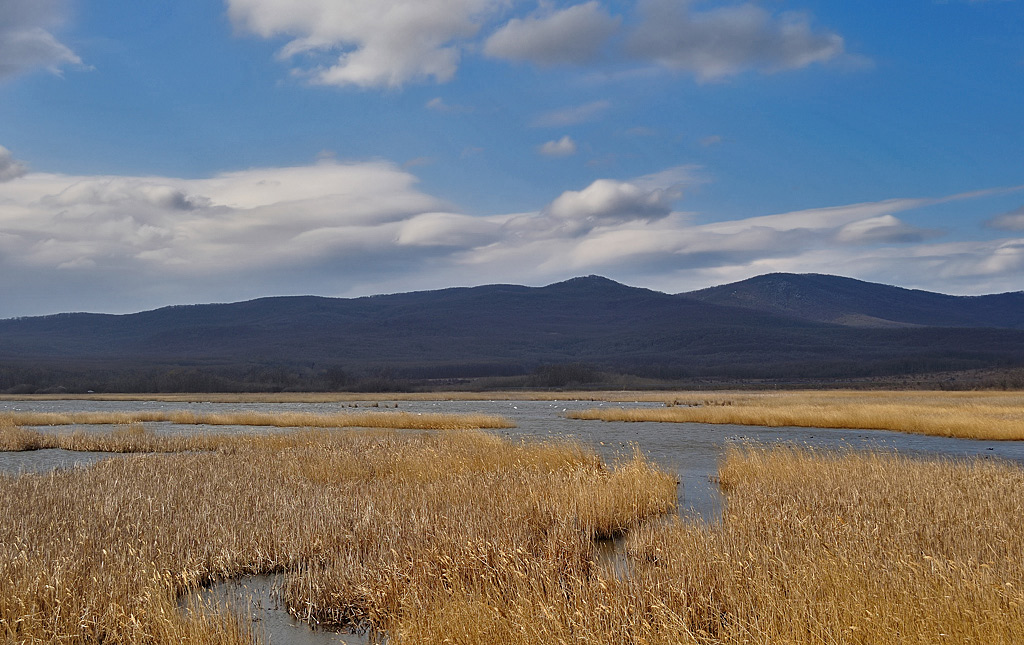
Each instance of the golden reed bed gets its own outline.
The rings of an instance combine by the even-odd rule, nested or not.
[[[631,591],[664,614],[684,623],[690,635],[679,642],[764,644],[855,644],[939,643],[1008,644],[1024,642],[1024,538],[1020,519],[1024,514],[1024,472],[1019,466],[983,460],[961,463],[940,460],[918,461],[891,455],[816,453],[785,448],[732,450],[719,470],[729,506],[720,526],[676,522],[642,528],[629,541],[630,553],[637,563]]]
[[[939,436],[992,440],[1024,440],[1024,394],[996,392],[853,392],[800,391],[794,392],[727,393],[711,394],[678,394],[667,401],[667,407],[643,408],[602,408],[567,413],[568,418],[613,421],[693,422],[778,427],[789,426],[888,430]]]
[[[131,457],[49,475],[0,476],[0,641],[51,643],[243,643],[251,637],[231,615],[179,612],[176,598],[207,581],[249,573],[288,571],[283,600],[294,614],[313,621],[373,626],[397,644],[673,643],[727,644],[1024,643],[1024,470],[999,462],[912,461],[903,457],[751,448],[730,450],[719,469],[729,504],[721,523],[643,520],[672,509],[675,481],[639,457],[608,467],[576,443],[515,443],[476,431],[424,433],[315,429],[234,440],[215,452]],[[593,538],[628,531],[626,569],[598,564]]]
[[[607,467],[590,451],[572,443],[514,443],[477,431],[310,430],[232,439],[214,452],[130,457],[103,461],[92,467],[44,475],[0,476],[0,642],[79,643],[242,643],[251,637],[230,615],[179,612],[178,597],[209,581],[256,573],[289,571],[284,600],[292,612],[308,620],[367,626],[386,631],[394,642],[421,642],[409,632],[409,621],[420,629],[429,621],[426,616],[449,611],[460,602],[475,606],[477,594],[514,594],[529,586],[545,592],[553,604],[564,598],[564,590],[596,576],[594,537],[613,535],[674,507],[676,480],[639,458]],[[19,434],[19,429],[6,423],[0,434]]]

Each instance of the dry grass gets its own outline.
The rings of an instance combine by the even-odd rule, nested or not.
[[[146,411],[142,412],[88,412],[66,413],[18,412],[0,413],[0,423],[8,422],[20,426],[95,425],[109,424],[124,425],[152,422],[165,422],[190,425],[232,425],[277,427],[334,428],[354,427],[432,430],[494,429],[515,427],[508,419],[496,415],[392,412],[369,412],[332,414],[239,412],[198,414],[190,411]]]
[[[672,398],[665,408],[607,408],[568,413],[569,418],[614,421],[692,422],[780,427],[784,426],[877,429],[941,436],[991,440],[1024,440],[1024,394],[995,392],[843,392],[805,391],[707,395]]]
[[[573,443],[515,443],[477,431],[306,430],[256,437],[230,436],[231,445],[212,453],[139,456],[48,475],[0,476],[0,642],[239,643],[249,640],[246,629],[225,613],[178,612],[177,597],[207,581],[253,573],[287,571],[283,596],[292,613],[311,622],[364,625],[385,631],[394,644],[503,643],[793,644],[1024,643],[1024,469],[999,462],[920,461],[862,453],[816,453],[788,448],[730,450],[719,469],[729,508],[719,525],[674,520],[640,523],[671,508],[676,496],[674,480],[637,456],[608,468],[589,451]],[[597,563],[593,538],[627,531],[628,577]],[[0,441],[33,439],[8,422]]]
[[[637,593],[659,599],[672,615],[683,617],[700,643],[1024,643],[1024,540],[1020,519],[1024,513],[1024,472],[1018,466],[982,461],[957,464],[941,461],[914,462],[902,457],[861,454],[816,454],[790,449],[731,451],[720,470],[728,496],[728,510],[721,526],[702,526],[681,522],[641,529],[628,543],[636,563],[633,583]]]
[[[160,435],[140,423],[117,426],[106,432],[86,432],[80,431],[59,434],[16,426],[7,419],[0,419],[0,452],[11,452],[47,449],[60,449],[72,451],[123,453],[166,453],[200,451],[222,451],[233,450],[246,445],[261,445],[285,447],[308,441],[310,435],[308,431],[284,435],[280,434],[259,436],[209,433],[190,435]]]
[[[418,641],[415,631],[460,606],[479,607],[477,594],[514,601],[515,584],[535,589],[552,605],[581,606],[571,591],[598,579],[593,538],[635,527],[643,518],[670,510],[676,501],[675,480],[638,457],[613,467],[604,466],[592,452],[570,443],[514,443],[478,431],[309,430],[235,440],[232,448],[212,453],[139,456],[46,475],[0,476],[0,642],[240,643],[249,637],[230,616],[185,614],[176,609],[178,596],[208,581],[254,573],[289,571],[286,598],[290,611],[311,621],[364,624],[388,631],[396,643]],[[9,424],[13,442],[22,436]]]

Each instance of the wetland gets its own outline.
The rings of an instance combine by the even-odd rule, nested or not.
[[[591,409],[665,409],[665,400],[530,400],[162,401],[0,400],[0,415],[64,415],[70,425],[18,427],[36,437],[79,436],[81,445],[120,433],[168,447],[203,440],[183,453],[126,455],[85,466],[107,454],[52,448],[0,454],[0,490],[5,506],[0,548],[6,550],[0,630],[9,640],[163,642],[185,637],[195,642],[310,642],[363,642],[372,635],[400,643],[569,641],[616,642],[896,642],[954,633],[956,642],[1013,642],[1021,634],[993,623],[995,615],[1017,616],[1022,599],[1020,523],[1024,448],[1020,442],[971,440],[876,430],[583,420],[567,417]],[[389,414],[403,415],[508,419],[485,430],[351,429],[195,423],[212,415],[249,415],[248,420],[294,415]],[[106,426],[79,423],[66,415],[132,414],[171,419]],[[200,599],[215,601],[203,611],[180,611]],[[114,570],[128,573],[115,581],[103,577]]]

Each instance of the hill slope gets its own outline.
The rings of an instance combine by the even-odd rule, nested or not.
[[[1024,329],[1024,292],[969,297],[948,295],[866,282],[832,275],[773,273],[738,282],[688,293],[683,295],[709,303],[742,307],[812,321],[864,327],[898,327],[921,326],[944,327],[982,327]]]
[[[287,371],[295,388],[338,369],[354,375],[385,373],[396,377],[439,378],[524,374],[546,364],[586,363],[605,370],[657,377],[830,378],[986,367],[1024,365],[1024,330],[937,327],[861,328],[823,323],[809,318],[834,316],[835,299],[805,306],[792,315],[710,302],[709,294],[672,295],[626,286],[594,275],[538,288],[501,285],[346,299],[311,297],[273,297],[238,303],[170,307],[129,315],[70,314],[0,321],[0,391],[22,385],[27,378],[52,383],[83,373],[107,389],[203,389],[213,387],[208,380],[191,378],[188,385],[150,381],[148,385],[117,385],[124,374],[180,372],[228,375],[233,382],[265,379],[267,370]],[[963,312],[944,313],[936,308],[927,320],[963,319]],[[891,320],[920,324],[925,318],[893,313],[883,312]],[[905,308],[913,313],[922,307],[916,304]],[[863,308],[867,316],[878,310]]]

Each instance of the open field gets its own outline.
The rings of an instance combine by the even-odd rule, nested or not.
[[[388,630],[395,642],[416,642],[402,627],[412,616],[439,615],[460,604],[477,607],[476,593],[507,594],[521,585],[543,589],[551,603],[566,603],[565,590],[595,577],[595,537],[613,535],[674,507],[676,481],[639,457],[608,467],[589,451],[573,443],[515,443],[476,431],[415,432],[311,429],[251,438],[209,453],[140,456],[101,462],[93,467],[44,475],[0,476],[0,642],[240,643],[249,638],[230,615],[183,614],[176,606],[178,596],[209,581],[262,572],[290,571],[285,600],[293,612],[310,620],[360,624]]]
[[[93,425],[115,424],[122,425],[151,422],[166,422],[189,425],[238,425],[249,426],[323,428],[344,428],[349,427],[436,430],[498,429],[515,427],[509,420],[497,416],[480,414],[446,414],[391,412],[358,412],[333,414],[236,412],[199,414],[189,411],[136,411],[132,412],[87,412],[65,413],[15,412],[0,413],[0,421],[20,426]]]
[[[1024,440],[1024,392],[933,392],[789,391],[746,393],[679,393],[667,399],[665,408],[603,408],[568,413],[569,418],[612,421],[690,422],[783,427],[787,426],[889,430],[939,436],[992,440]]]

